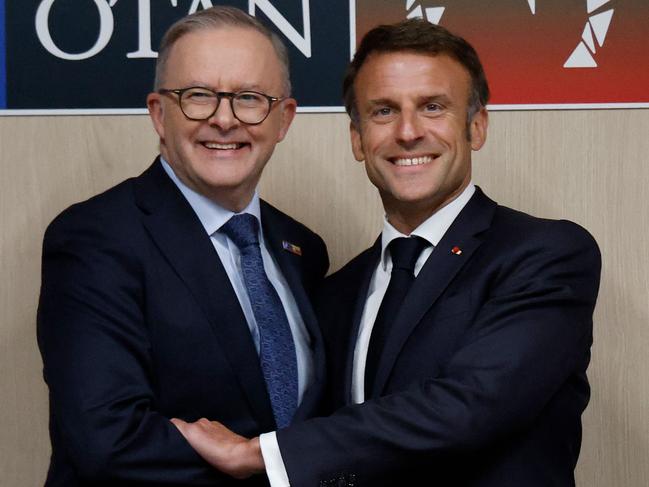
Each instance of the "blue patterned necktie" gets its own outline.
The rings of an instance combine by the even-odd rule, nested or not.
[[[236,214],[220,228],[240,250],[243,279],[250,299],[260,338],[260,364],[269,394],[274,415],[278,428],[283,428],[289,425],[297,407],[298,391],[297,361],[295,348],[287,316],[277,292],[265,273],[258,237],[259,222],[252,214]]]

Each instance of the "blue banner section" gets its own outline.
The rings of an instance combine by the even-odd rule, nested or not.
[[[6,109],[6,53],[5,30],[5,0],[0,0],[0,109]]]
[[[646,61],[649,46],[646,26],[639,19],[649,18],[649,0],[507,0],[439,0],[433,1],[397,0],[0,0],[0,116],[26,113],[146,113],[145,98],[152,88],[158,47],[162,37],[171,24],[183,16],[214,5],[231,5],[251,14],[277,33],[288,47],[293,91],[299,110],[307,112],[342,111],[341,80],[359,36],[374,26],[419,16],[467,37],[480,53],[491,85],[491,109],[619,108],[648,107],[649,65]]]
[[[335,107],[341,105],[341,80],[349,55],[349,3],[345,0],[328,2],[308,0],[99,0],[0,0],[6,7],[5,41],[2,53],[6,58],[5,100],[2,107],[11,110],[145,110],[145,98],[152,88],[158,46],[165,30],[177,19],[197,9],[219,4],[232,5],[254,15],[276,32],[286,43],[289,53],[294,95],[301,107]],[[46,79],[47,89],[42,88]]]

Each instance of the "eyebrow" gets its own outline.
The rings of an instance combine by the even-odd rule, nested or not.
[[[452,105],[453,102],[449,96],[445,94],[438,94],[434,95],[426,96],[419,97],[418,101],[421,103],[428,103],[432,102],[436,103],[440,103],[447,106]]]
[[[244,91],[253,91],[264,92],[260,85],[253,83],[249,84],[243,83],[236,88],[235,92]],[[218,90],[213,86],[209,84],[202,81],[192,80],[188,82],[187,86],[192,86],[206,88],[216,92],[224,90]]]
[[[388,98],[380,98],[378,99],[373,99],[368,101],[369,105],[372,107],[380,105],[385,105],[392,106],[397,104],[392,100]]]
[[[257,83],[247,84],[244,83],[240,85],[238,90],[236,91],[252,91],[265,92],[260,85],[256,84]]]
[[[430,102],[439,103],[448,106],[452,105],[452,101],[447,94],[433,94],[431,95],[425,95],[417,97],[416,101],[418,105],[425,103],[432,103]],[[372,108],[378,106],[384,105],[389,106],[397,106],[398,104],[396,101],[390,98],[378,98],[374,99],[368,100],[369,107]]]

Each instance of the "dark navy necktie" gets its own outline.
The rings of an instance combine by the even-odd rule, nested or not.
[[[287,316],[277,292],[265,273],[258,237],[259,224],[257,218],[249,214],[239,214],[234,216],[220,228],[240,250],[243,279],[248,293],[259,332],[260,342],[260,364],[270,398],[277,427],[283,428],[289,425],[297,408],[298,394],[298,382],[296,350]]]
[[[380,357],[385,347],[386,340],[392,325],[395,320],[404,299],[415,279],[414,268],[417,260],[421,252],[428,244],[425,240],[419,237],[408,238],[402,237],[393,240],[388,247],[392,261],[392,269],[389,283],[379,309],[372,330],[367,355],[365,371],[365,398],[370,398],[372,394]]]

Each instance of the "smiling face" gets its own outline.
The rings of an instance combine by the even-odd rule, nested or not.
[[[393,226],[407,235],[433,213],[459,195],[471,181],[471,151],[480,149],[485,142],[487,126],[487,113],[484,108],[477,112],[467,126],[467,118],[470,84],[469,74],[458,62],[446,55],[434,55],[404,51],[371,54],[359,70],[354,85],[359,120],[357,125],[351,124],[352,148],[356,159],[364,162],[369,179],[379,190],[388,219]]]
[[[160,151],[178,176],[186,185],[232,211],[240,211],[249,203],[263,170],[277,143],[283,139],[295,114],[296,102],[291,98],[274,103],[267,119],[259,125],[246,125],[237,120],[233,115],[229,101],[223,97],[216,113],[206,121],[193,121],[186,118],[180,109],[176,95],[152,93],[147,97],[147,105],[155,128],[160,138]],[[260,33],[250,28],[224,26],[217,29],[202,29],[183,35],[172,47],[166,64],[163,89],[179,89],[195,86],[205,87],[217,92],[233,92],[251,90],[278,97],[286,96],[280,62],[270,41]]]

